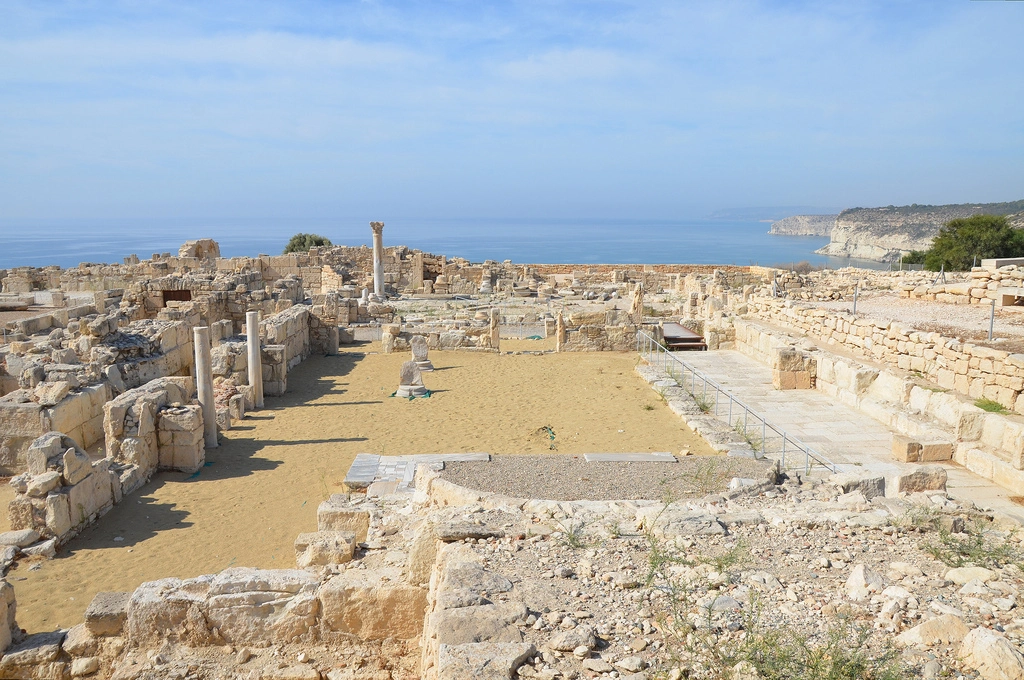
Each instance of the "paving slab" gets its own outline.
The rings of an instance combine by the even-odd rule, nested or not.
[[[388,456],[361,453],[356,456],[343,482],[351,489],[366,489],[374,495],[385,495],[393,493],[412,493],[416,467],[425,464],[435,470],[442,470],[445,462],[490,461],[490,453],[415,454]]]
[[[670,452],[655,452],[653,453],[590,453],[584,454],[585,461],[590,462],[667,462],[674,463],[678,461]]]

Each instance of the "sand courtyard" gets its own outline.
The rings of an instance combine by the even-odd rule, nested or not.
[[[131,591],[143,582],[168,577],[191,577],[235,566],[295,568],[294,536],[316,528],[316,506],[331,494],[343,491],[342,481],[357,452],[391,455],[418,453],[485,452],[497,455],[606,452],[690,451],[696,454],[713,454],[633,371],[638,356],[632,353],[499,354],[480,352],[431,352],[436,371],[423,375],[432,397],[412,400],[391,398],[405,354],[378,354],[379,345],[370,344],[347,349],[337,356],[313,356],[290,373],[288,394],[267,400],[266,409],[252,413],[222,437],[220,448],[207,451],[206,465],[198,474],[158,473],[150,483],[63,547],[53,561],[22,561],[8,574],[18,593],[18,621],[29,633],[68,627],[79,622],[96,591]],[[546,348],[545,341],[503,341],[503,350]],[[4,485],[2,502],[9,502],[13,492]]]

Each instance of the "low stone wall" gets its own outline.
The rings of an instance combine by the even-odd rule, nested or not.
[[[157,469],[169,469],[193,472],[201,467],[205,459],[202,418],[197,406],[190,404],[194,391],[193,379],[168,377],[155,380],[141,387],[122,394],[104,406],[104,426],[107,458],[118,465],[123,494],[130,493],[147,482]]]
[[[762,297],[751,297],[746,308],[754,317],[800,331],[827,342],[832,342],[903,370],[917,372],[943,387],[974,399],[986,398],[997,402],[1008,409],[1024,414],[1024,354],[1013,354],[964,342],[935,333],[914,331],[896,322],[885,322]]]
[[[91,448],[103,439],[103,405],[109,397],[109,386],[105,383],[81,387],[74,390],[63,380],[56,383],[40,383],[43,388],[51,390],[50,396],[58,401],[43,399],[43,403],[26,400],[0,400],[0,473],[16,474],[25,470],[25,455],[32,441],[47,432],[55,430],[65,433],[84,448]]]

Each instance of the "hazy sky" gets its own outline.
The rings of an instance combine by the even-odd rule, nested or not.
[[[762,205],[840,206],[1024,199],[1024,2],[945,0],[762,1],[512,2],[172,1],[0,2],[0,217],[329,217],[333,215],[680,218],[723,208]]]

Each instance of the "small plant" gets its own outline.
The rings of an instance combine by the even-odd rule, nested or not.
[[[649,404],[644,404],[641,408],[645,411],[653,411],[655,407],[653,405]]]
[[[331,246],[332,244],[328,238],[315,234],[297,233],[291,237],[282,254],[287,254],[297,252],[308,252],[311,247],[320,246]]]
[[[1009,413],[1003,405],[996,401],[985,398],[979,398],[974,403],[975,406],[987,412],[996,413]]]
[[[558,541],[563,545],[571,549],[576,550],[588,547],[591,543],[584,538],[585,523],[581,521],[577,522],[566,520],[568,525],[560,520],[554,519],[560,528],[561,535]]]
[[[704,394],[692,394],[693,398],[698,408],[704,413],[709,413],[712,409],[715,403]]]
[[[909,508],[906,512],[901,515],[892,518],[891,523],[898,528],[910,530],[927,531],[936,531],[939,527],[939,518],[940,514],[937,509],[923,505],[915,504]]]
[[[761,438],[756,434],[756,430],[749,428],[742,422],[738,421],[733,429],[748,443],[752,449],[759,449],[762,443]]]
[[[983,525],[976,521],[968,530],[960,534],[954,534],[945,529],[939,529],[937,540],[923,543],[920,548],[949,567],[976,566],[991,568],[1000,568],[1009,564],[1021,565],[1024,561],[1024,556],[1008,539],[984,531]]]
[[[722,490],[733,475],[733,465],[725,464],[718,458],[708,457],[700,460],[688,480],[698,495],[705,496]]]

